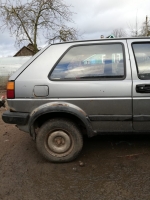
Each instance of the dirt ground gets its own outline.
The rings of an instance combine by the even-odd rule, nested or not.
[[[101,136],[88,139],[84,138],[84,145],[83,150],[78,158],[74,161],[70,163],[60,164],[48,163],[37,151],[36,144],[28,134],[18,130],[14,125],[5,124],[2,120],[1,116],[5,109],[0,107],[0,200],[80,200],[130,200],[150,200],[150,135],[106,136]],[[79,166],[79,161],[83,162],[84,166]],[[0,92],[0,96],[4,93]]]

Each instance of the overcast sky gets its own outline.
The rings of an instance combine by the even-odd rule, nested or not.
[[[100,38],[100,35],[104,35],[105,37],[112,33],[114,29],[122,28],[129,32],[129,27],[135,27],[136,21],[136,16],[139,27],[144,20],[145,22],[146,14],[150,18],[150,0],[93,0],[63,0],[68,5],[72,5],[70,10],[75,13],[72,17],[74,23],[70,25],[78,29],[81,39],[96,39]],[[0,57],[5,56],[11,56],[15,54],[19,49],[14,46],[15,38],[11,37],[8,31],[0,32]],[[39,44],[42,46],[47,45],[44,43]]]

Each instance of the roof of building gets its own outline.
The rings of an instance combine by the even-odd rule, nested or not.
[[[15,58],[18,54],[19,56],[19,53],[25,49],[31,52],[31,56],[33,53],[34,55],[33,46],[30,42],[27,46],[23,46],[14,56]]]

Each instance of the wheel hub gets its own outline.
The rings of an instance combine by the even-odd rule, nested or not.
[[[57,147],[58,145],[58,147],[61,146],[65,144],[65,141],[63,137],[56,137],[54,140],[54,141]]]
[[[49,149],[53,151],[54,153],[58,153],[60,154],[66,152],[68,149],[69,151],[69,149],[71,145],[71,140],[69,136],[66,132],[60,130],[58,131],[53,132],[49,135],[48,140],[48,145]]]

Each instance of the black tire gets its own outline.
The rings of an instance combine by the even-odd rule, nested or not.
[[[83,145],[83,139],[80,131],[78,127],[71,121],[67,119],[51,119],[42,125],[37,135],[36,139],[36,143],[38,151],[49,161],[52,162],[68,162],[73,160],[77,157],[81,150]]]

